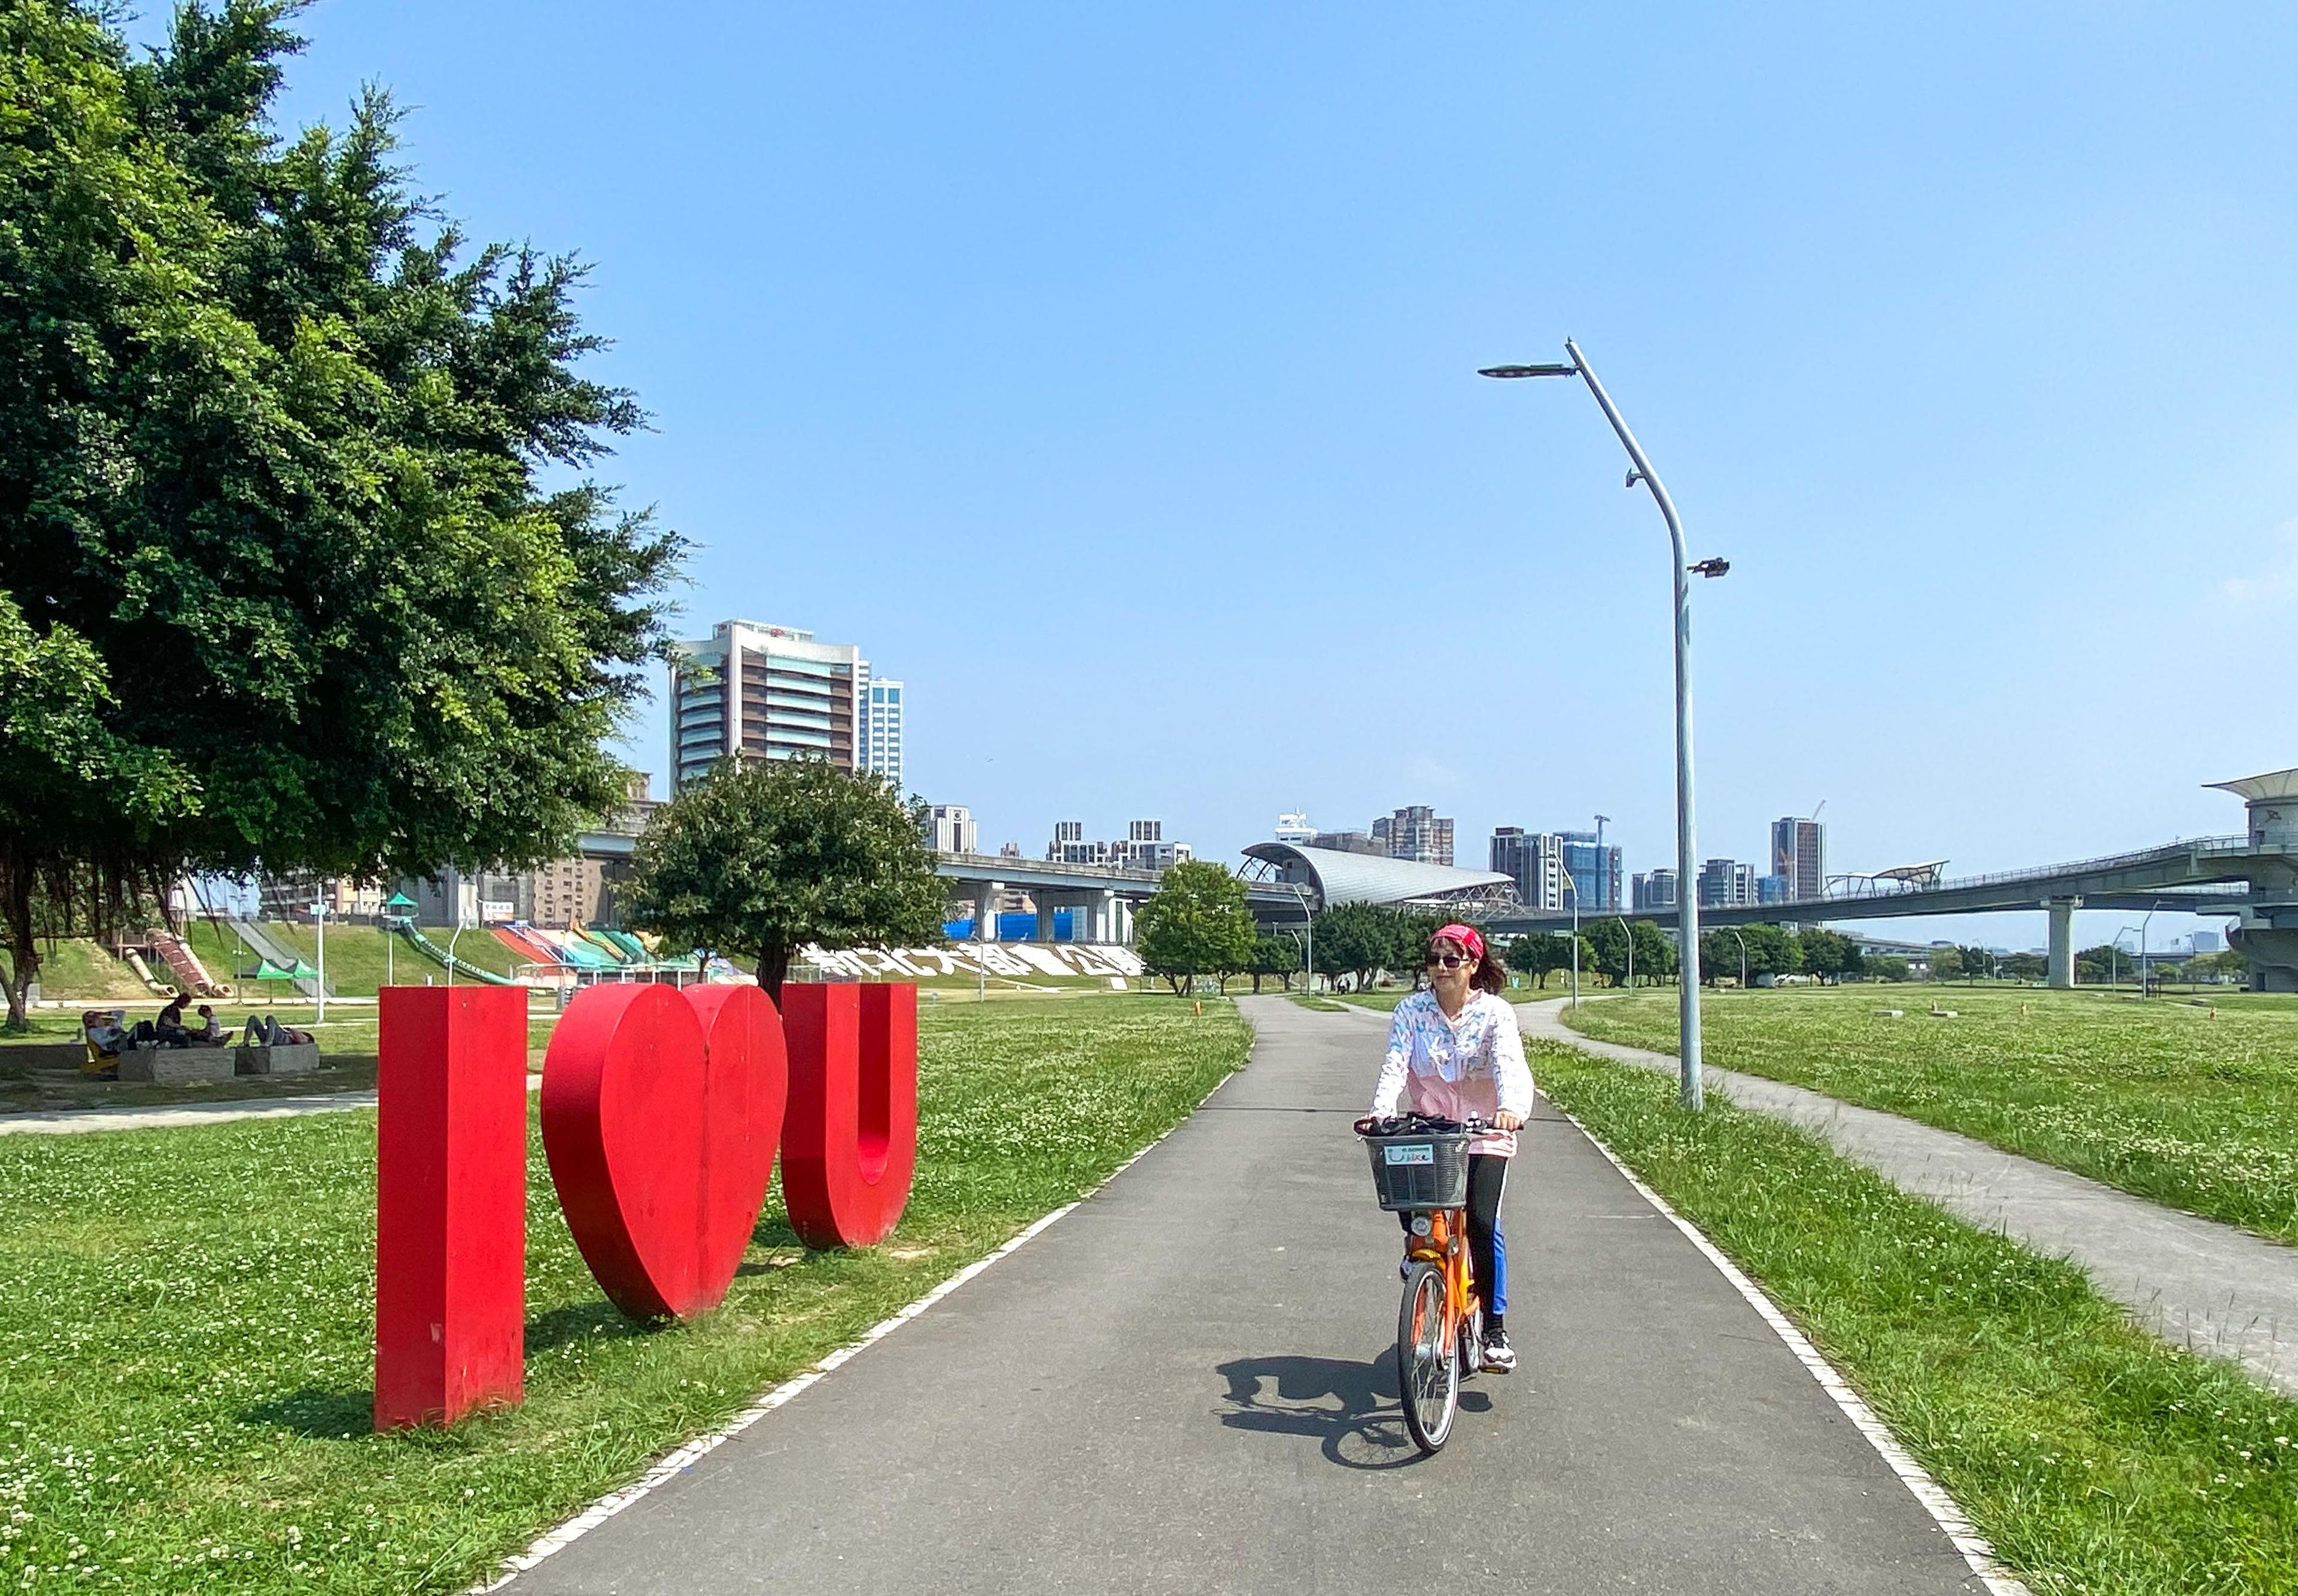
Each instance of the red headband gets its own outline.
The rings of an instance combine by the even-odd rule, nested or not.
[[[1436,931],[1431,941],[1451,939],[1459,943],[1470,956],[1479,962],[1484,959],[1485,950],[1484,939],[1476,930],[1467,925],[1455,922],[1445,925]]]

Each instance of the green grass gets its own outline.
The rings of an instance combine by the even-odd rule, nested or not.
[[[2269,999],[2198,1008],[2176,1000],[2119,1001],[2106,995],[1940,986],[1800,989],[1706,997],[1702,1008],[1706,1057],[1717,1065],[1803,1086],[1846,1101],[1903,1114],[2083,1174],[2150,1200],[2298,1243],[2298,1005]],[[1673,991],[1585,1003],[1566,1020],[1590,1037],[1673,1052],[1677,1038]],[[1930,1016],[1931,1004],[1957,1012],[1954,1020]],[[1878,1008],[1903,1008],[1899,1019],[1878,1016]]]
[[[1346,1012],[1347,1006],[1344,1003],[1319,995],[1291,993],[1286,996],[1297,1006],[1315,1012],[1337,1013]]]
[[[1955,1498],[2038,1596],[2251,1596],[2298,1590],[2298,1406],[2254,1385],[2230,1366],[2196,1358],[2137,1329],[2073,1268],[1952,1219],[1781,1123],[1715,1102],[1699,1117],[1679,1111],[1667,1079],[1538,1043],[1533,1063],[1549,1097],[1576,1116],[1767,1289]]]
[[[874,1250],[808,1255],[789,1230],[775,1193],[726,1306],[690,1326],[642,1326],[612,1310],[583,1268],[557,1209],[538,1143],[531,1141],[525,1404],[441,1433],[371,1435],[374,1120],[364,1112],[186,1129],[0,1139],[0,1583],[10,1588],[222,1592],[450,1591],[484,1576],[540,1529],[638,1472],[651,1455],[732,1415],[760,1390],[805,1367],[1095,1181],[1178,1120],[1246,1054],[1248,1035],[1231,1007],[1120,1000],[1090,1004],[965,1006],[922,1016],[920,1160],[913,1199],[895,1237]]]

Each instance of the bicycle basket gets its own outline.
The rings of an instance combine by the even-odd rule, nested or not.
[[[1467,1132],[1420,1132],[1363,1137],[1368,1152],[1381,1209],[1390,1211],[1458,1208],[1466,1205],[1470,1136]]]

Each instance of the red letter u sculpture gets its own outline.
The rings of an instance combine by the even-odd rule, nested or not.
[[[789,1069],[789,1096],[781,1163],[785,1200],[791,1226],[809,1248],[874,1245],[893,1230],[906,1203],[914,1169],[917,1133],[916,988],[906,984],[785,985],[782,996]]]

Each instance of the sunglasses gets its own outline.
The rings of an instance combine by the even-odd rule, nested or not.
[[[1425,963],[1427,967],[1441,967],[1450,970],[1475,962],[1467,955],[1459,954],[1442,954],[1432,951],[1426,956]]]

